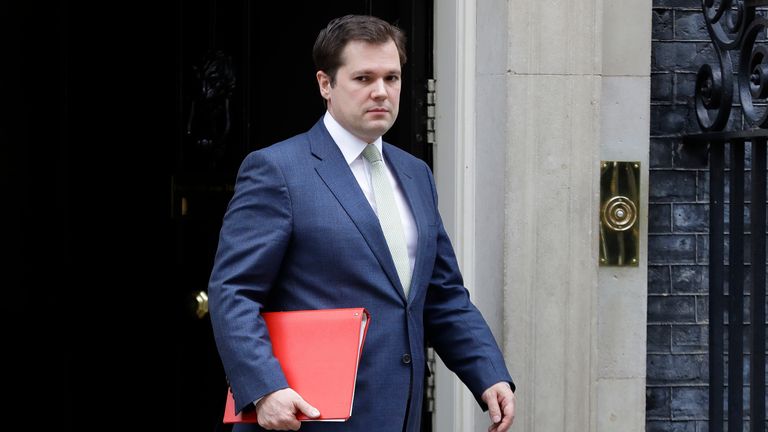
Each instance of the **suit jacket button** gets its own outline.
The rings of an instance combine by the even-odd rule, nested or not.
[[[411,358],[410,354],[407,354],[407,353],[402,356],[402,362],[405,364],[410,364],[411,362]]]

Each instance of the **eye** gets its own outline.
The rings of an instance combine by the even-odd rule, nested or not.
[[[397,75],[391,75],[386,77],[386,80],[390,82],[396,82],[400,80],[400,77]]]
[[[361,82],[367,82],[371,79],[367,76],[358,76],[354,78],[354,79]]]

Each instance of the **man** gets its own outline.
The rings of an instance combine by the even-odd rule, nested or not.
[[[237,424],[235,430],[272,430],[418,432],[426,371],[425,337],[444,361],[463,381],[492,419],[491,431],[507,432],[514,418],[514,386],[494,337],[465,290],[455,256],[438,212],[436,192],[431,172],[424,162],[382,141],[382,135],[393,125],[398,113],[405,39],[401,30],[375,17],[350,15],[332,20],[319,34],[313,50],[319,92],[326,102],[327,112],[309,131],[248,155],[240,168],[233,197],[225,216],[209,288],[210,312],[217,344],[238,410],[256,409],[260,426]],[[279,364],[272,355],[270,340],[260,313],[266,310],[295,310],[366,307],[372,318],[359,365],[352,416],[345,423],[298,422],[298,411],[315,418],[319,412],[288,386]]]

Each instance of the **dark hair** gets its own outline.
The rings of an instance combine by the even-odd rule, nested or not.
[[[331,77],[331,83],[335,83],[335,76],[338,68],[342,66],[342,51],[350,41],[362,41],[374,44],[383,44],[391,40],[395,42],[398,51],[401,67],[405,64],[407,59],[405,49],[406,37],[401,29],[379,18],[366,15],[347,15],[331,20],[328,24],[318,35],[313,48],[313,59],[317,70],[321,70]]]

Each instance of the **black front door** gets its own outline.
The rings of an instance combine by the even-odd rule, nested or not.
[[[210,431],[220,429],[226,385],[224,373],[216,350],[206,309],[206,290],[224,211],[233,191],[234,180],[239,164],[248,153],[309,129],[326,110],[317,88],[310,51],[317,33],[331,18],[349,13],[370,13],[396,23],[406,30],[409,42],[408,63],[405,70],[400,113],[396,125],[384,138],[431,163],[431,155],[425,141],[426,77],[431,71],[431,3],[403,1],[394,2],[353,0],[339,2],[271,3],[268,14],[257,1],[210,1],[204,2],[177,2],[175,15],[177,70],[176,133],[167,171],[169,188],[171,245],[168,261],[173,267],[171,278],[175,301],[175,354],[174,411],[177,431]]]
[[[409,42],[399,120],[385,138],[431,163],[431,154],[425,142],[426,78],[431,75],[431,1],[352,0],[302,3],[270,2],[267,13],[262,3],[249,0],[90,2],[60,0],[52,2],[5,2],[0,8],[0,27],[7,66],[0,69],[6,89],[3,100],[8,109],[0,124],[3,172],[10,174],[7,186],[11,260],[6,283],[7,309],[20,315],[10,330],[20,347],[7,357],[23,354],[8,378],[19,380],[21,391],[11,393],[23,408],[10,410],[35,426],[65,429],[77,419],[78,429],[121,427],[136,430],[210,431],[220,429],[226,384],[205,307],[205,293],[224,209],[232,193],[236,169],[247,153],[309,129],[325,110],[316,85],[310,53],[316,34],[331,18],[349,13],[371,13],[405,28]],[[203,94],[204,82],[213,91]]]

